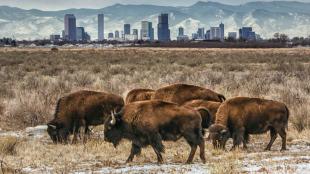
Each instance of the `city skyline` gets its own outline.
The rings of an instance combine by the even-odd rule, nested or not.
[[[310,13],[308,9],[310,8],[310,3],[304,4],[294,2],[258,3],[239,6],[229,6],[216,3],[200,3],[187,8],[177,7],[141,6],[129,5],[117,5],[102,9],[69,9],[65,11],[48,12],[32,10],[24,10],[15,8],[5,7],[0,7],[0,37],[9,36],[13,38],[29,40],[49,38],[50,34],[59,34],[61,35],[59,31],[63,30],[63,15],[73,13],[77,17],[76,25],[84,27],[85,29],[93,39],[98,39],[98,24],[97,15],[101,13],[105,13],[105,20],[104,22],[105,28],[104,34],[106,37],[108,32],[113,32],[116,30],[124,30],[124,24],[130,24],[130,29],[140,29],[141,25],[141,21],[145,20],[153,23],[153,28],[155,28],[154,35],[158,37],[157,29],[158,15],[161,13],[169,13],[169,26],[171,31],[170,35],[172,39],[177,39],[178,29],[182,25],[185,29],[185,35],[191,36],[192,33],[197,31],[197,28],[209,28],[217,25],[221,22],[226,24],[225,28],[226,30],[225,35],[227,36],[229,32],[236,31],[243,26],[253,26],[257,32],[264,38],[272,38],[274,33],[278,32],[286,34],[290,37],[300,36],[307,37],[309,33],[310,22],[309,24]]]
[[[96,9],[111,6],[118,3],[127,5],[130,4],[137,5],[146,4],[150,5],[173,6],[190,6],[200,1],[198,0],[142,0],[131,0],[129,4],[127,0],[87,0],[89,1],[81,0],[66,0],[68,1],[58,0],[50,1],[48,2],[40,0],[23,0],[23,3],[20,2],[20,0],[1,0],[0,5],[16,7],[26,9],[30,9],[49,10],[53,11],[58,10],[63,10],[73,8],[85,8]],[[229,0],[216,0],[218,1],[213,0],[213,2],[216,2],[224,4],[233,5],[237,5],[258,1],[256,0],[237,0],[233,1]],[[310,0],[299,0],[296,2],[303,2],[310,3]],[[270,2],[274,0],[259,0],[261,1]],[[290,0],[281,0],[284,1],[292,1]],[[203,2],[207,2],[206,0],[202,0]]]

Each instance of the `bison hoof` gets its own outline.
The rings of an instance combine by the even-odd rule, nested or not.
[[[287,151],[287,148],[281,148],[280,152],[281,151],[282,152]]]

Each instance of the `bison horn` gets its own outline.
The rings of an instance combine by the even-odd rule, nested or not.
[[[226,131],[225,129],[220,132],[222,134],[227,133],[227,129]]]
[[[112,119],[110,123],[112,124],[110,125],[115,125],[116,123],[116,119],[114,114],[115,110],[114,113],[112,110],[111,113]]]
[[[48,126],[54,129],[56,129],[56,126],[51,124],[48,124]]]

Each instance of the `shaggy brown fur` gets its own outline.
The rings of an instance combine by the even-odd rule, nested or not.
[[[202,120],[203,120],[202,124],[203,128],[207,128],[212,124],[213,124],[215,120],[215,116],[217,111],[221,104],[220,102],[216,102],[203,100],[191,100],[193,101],[189,101],[183,104],[183,106],[195,108],[206,108],[209,112],[211,114],[207,115],[202,115]]]
[[[154,90],[150,89],[134,89],[132,90],[127,94],[126,99],[126,104],[127,104],[138,101],[150,100],[151,99],[153,94],[154,94]]]
[[[208,101],[222,102],[226,99],[225,98],[224,96],[213,91],[212,90],[197,86],[185,84],[176,84],[168,86],[159,89],[155,91],[155,93],[152,99],[156,99],[160,100],[167,101],[179,104],[184,104],[185,102],[197,99],[200,99]]]
[[[85,132],[87,135],[89,130],[88,126],[94,126],[98,125],[103,124],[106,118],[110,115],[111,111],[116,110],[120,110],[124,106],[124,102],[122,97],[112,94],[102,92],[88,91],[78,91],[67,96],[63,97],[58,101],[55,112],[54,119],[48,123],[48,132],[50,136],[54,143],[62,142],[66,143],[67,141],[68,135],[74,133],[74,137],[73,142],[75,142],[79,131],[80,127],[85,127]]]
[[[265,150],[270,150],[270,149],[278,134],[282,137],[282,150],[286,150],[286,128],[288,124],[289,111],[285,104],[275,101],[262,99],[258,98],[236,97],[228,100],[223,103],[216,114],[215,124],[209,128],[210,133],[210,137],[213,141],[214,145],[217,145],[217,141],[221,147],[224,148],[226,142],[229,137],[233,137],[233,149],[238,146],[243,142],[245,148],[249,134],[261,134],[270,131],[271,139]]]
[[[112,143],[116,147],[123,137],[132,141],[132,146],[131,153],[126,162],[131,162],[136,154],[140,154],[142,148],[151,145],[156,153],[159,163],[163,163],[163,159],[161,153],[164,152],[164,145],[162,144],[162,140],[167,141],[176,141],[183,136],[191,147],[191,151],[187,161],[187,163],[191,163],[198,145],[200,148],[200,157],[203,162],[205,162],[204,142],[203,137],[204,132],[201,126],[201,117],[198,111],[187,107],[183,107],[173,103],[155,100],[147,101],[136,102],[126,105],[121,112],[115,115],[116,120],[115,123],[111,122],[112,118],[111,116],[105,123],[105,140]]]

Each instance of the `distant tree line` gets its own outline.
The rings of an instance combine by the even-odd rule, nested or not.
[[[106,40],[98,42],[99,41],[89,41],[91,42],[83,41],[77,41],[73,42],[65,41],[61,41],[53,42],[47,39],[41,40],[35,40],[31,41],[25,40],[17,41],[14,39],[8,38],[4,38],[0,39],[0,46],[8,46],[27,45],[42,46],[51,45],[62,46],[66,44],[76,45],[79,44],[99,44],[118,45],[134,47],[180,47],[187,48],[185,47],[192,48],[281,48],[301,46],[310,46],[310,36],[306,37],[295,37],[291,39],[285,34],[279,33],[275,33],[273,38],[266,40],[246,41],[248,40],[241,39],[225,38],[224,43],[218,40],[212,41],[208,40],[202,41],[196,41],[192,40],[186,41],[172,41],[168,42],[150,41],[139,40],[135,41],[126,41]]]
[[[17,46],[17,43],[15,39],[7,38],[6,39],[5,37],[1,39],[0,37],[0,46],[13,46],[13,47]]]

